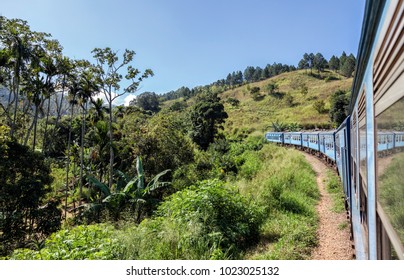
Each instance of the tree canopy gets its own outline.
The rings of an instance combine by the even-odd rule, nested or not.
[[[218,134],[219,129],[223,129],[222,125],[228,117],[227,113],[225,112],[224,107],[216,93],[208,92],[207,93],[200,95],[196,103],[192,108],[190,117],[191,123],[191,138],[201,149],[206,150],[212,142],[213,143],[215,138]]]

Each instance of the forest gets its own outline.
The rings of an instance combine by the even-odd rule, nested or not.
[[[236,111],[241,101],[235,97],[223,98],[230,90],[242,90],[254,105],[264,101],[279,102],[287,109],[296,108],[298,98],[305,99],[313,93],[310,84],[300,82],[290,85],[292,95],[284,92],[284,84],[270,80],[287,73],[329,84],[350,79],[355,67],[355,57],[344,52],[338,57],[334,55],[327,61],[321,53],[305,53],[297,66],[275,63],[260,67],[247,66],[244,71],[237,70],[211,84],[192,88],[184,87],[162,94],[151,92],[139,93],[129,106],[115,105],[118,98],[130,93],[137,93],[142,81],[153,77],[152,69],[139,70],[135,65],[134,50],[116,51],[109,48],[93,48],[91,61],[66,58],[59,42],[48,33],[33,31],[25,20],[10,19],[0,16],[0,258],[9,259],[306,259],[317,242],[315,236],[317,220],[314,206],[319,196],[313,171],[298,152],[277,147],[264,142],[263,131],[253,131],[235,124],[232,113]],[[311,109],[328,119],[328,125],[333,128],[344,118],[349,98],[349,90],[337,89],[325,102],[313,96]],[[265,127],[270,130],[287,130],[292,125],[273,120]],[[330,175],[329,183],[334,185],[336,180]],[[257,82],[266,83],[265,87],[256,86]],[[271,250],[261,250],[269,243]],[[296,129],[301,124],[292,123]]]

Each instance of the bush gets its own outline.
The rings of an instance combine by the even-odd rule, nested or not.
[[[117,240],[112,238],[115,229],[112,226],[104,224],[97,224],[99,225],[79,226],[69,229],[63,229],[53,234],[47,239],[43,248],[37,251],[28,249],[19,249],[15,250],[10,259],[21,260],[83,260],[87,259],[92,260],[101,260],[114,259],[117,257],[118,247]]]
[[[261,220],[260,212],[257,206],[239,194],[235,188],[225,187],[223,183],[217,180],[211,181],[204,181],[188,189],[175,193],[166,201],[160,206],[158,212],[160,216],[173,219],[177,221],[188,223],[192,221],[196,221],[201,225],[201,236],[221,236],[220,246],[224,251],[231,250],[236,253],[239,249],[244,249],[253,244],[258,240],[259,228]]]
[[[261,212],[257,206],[239,194],[235,188],[226,187],[223,182],[216,180],[202,181],[196,185],[173,194],[158,208],[157,217],[144,221],[138,226],[133,226],[121,232],[117,237],[122,248],[120,258],[126,259],[220,259],[239,258],[242,251],[257,242],[262,218]]]

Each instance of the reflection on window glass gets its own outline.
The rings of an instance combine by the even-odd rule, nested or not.
[[[360,161],[360,168],[362,175],[362,177],[365,181],[367,177],[367,145],[366,140],[367,142],[366,133],[366,125],[363,125],[359,130],[359,145],[360,151],[359,149]]]
[[[378,201],[389,218],[390,222],[400,239],[402,244],[404,244],[404,136],[404,97],[386,110],[376,118],[377,126],[377,180],[378,182],[377,187]]]

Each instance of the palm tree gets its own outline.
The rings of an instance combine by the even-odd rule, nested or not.
[[[57,40],[50,40],[46,42],[46,53],[41,59],[42,72],[45,76],[45,85],[44,89],[45,99],[47,99],[47,110],[46,114],[45,127],[43,137],[43,142],[42,151],[44,152],[47,146],[47,142],[46,138],[49,120],[51,96],[55,94],[55,84],[54,77],[58,75],[57,61],[57,57],[61,56],[61,46]]]
[[[77,81],[77,77],[75,72],[71,72],[69,76],[69,91],[70,103],[69,101],[70,107],[70,122],[69,124],[68,143],[66,161],[66,178],[65,201],[65,221],[67,218],[67,205],[68,199],[69,183],[70,161],[71,153],[72,131],[72,125],[75,105],[77,104],[77,99],[76,99],[79,89],[79,85]]]
[[[90,110],[90,119],[92,124],[95,125],[98,121],[106,119],[105,118],[105,113],[107,113],[109,112],[108,108],[104,106],[104,102],[103,99],[99,98],[95,99],[97,100],[91,99],[90,99],[92,106]]]
[[[64,95],[66,87],[68,76],[69,76],[71,71],[72,71],[73,65],[72,61],[68,58],[66,57],[58,56],[56,59],[56,66],[58,70],[57,71],[60,75],[59,79],[57,82],[57,88],[60,90],[61,87],[61,93],[60,100],[59,102],[56,94],[55,101],[57,110],[56,114],[57,113],[55,125],[57,127],[61,117],[63,104]]]
[[[10,103],[14,102],[14,109],[10,133],[12,138],[14,134],[16,127],[17,110],[19,101],[20,76],[26,62],[30,59],[31,53],[31,41],[32,33],[28,27],[27,22],[17,19],[13,19],[11,20],[6,20],[3,25],[1,36],[2,41],[7,47],[10,50],[11,60],[13,71],[13,80],[12,85],[11,92],[13,96],[13,101],[10,100]]]
[[[98,87],[97,83],[93,74],[90,70],[86,70],[81,73],[79,89],[78,93],[79,103],[81,105],[82,113],[82,126],[81,130],[80,165],[80,169],[79,192],[79,206],[81,206],[82,194],[83,180],[84,158],[84,144],[85,128],[85,124],[87,109],[88,101],[94,93],[98,92]]]

